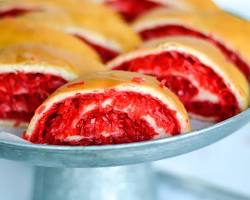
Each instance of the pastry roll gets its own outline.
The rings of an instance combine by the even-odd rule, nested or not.
[[[14,16],[39,23],[45,24],[73,35],[93,47],[99,54],[104,62],[105,62],[115,57],[119,54],[130,50],[138,46],[140,42],[139,36],[112,10],[102,5],[81,0],[46,0],[42,1],[32,0],[26,0],[22,1],[10,1],[4,4],[5,9],[14,9],[21,8],[29,11],[22,12]]]
[[[220,51],[208,42],[196,38],[180,37],[173,37],[167,39],[149,42],[142,48],[130,53],[122,55],[108,63],[109,68],[116,70],[120,70],[133,71],[155,76],[164,85],[174,92],[178,96],[185,106],[190,115],[194,118],[209,121],[221,121],[237,114],[248,107],[249,90],[247,81],[242,73],[233,65],[228,62]]]
[[[134,28],[141,36],[146,41],[158,38],[160,38],[175,36],[188,36],[201,39],[209,42],[222,52],[227,59],[241,70],[250,82],[250,49],[249,45],[250,41],[249,37],[250,33],[250,22],[224,12],[218,11],[214,13],[203,13],[203,14],[179,12],[169,12],[161,10],[156,10],[142,17],[134,24]],[[229,21],[231,25],[228,25]]]
[[[16,20],[6,20],[0,22],[1,31],[0,40],[0,122],[5,125],[24,125],[29,122],[34,113],[35,109],[53,92],[62,85],[88,72],[106,70],[98,61],[97,55],[87,46],[73,37],[63,33],[37,26],[23,25],[19,27],[19,22],[15,25]]]
[[[89,74],[82,76],[80,80],[67,84],[60,88],[47,99],[36,111],[24,136],[28,140],[34,143],[42,144],[65,145],[96,145],[117,144],[135,142],[167,137],[185,133],[190,130],[190,124],[185,110],[182,104],[175,95],[153,78],[151,77],[136,73],[117,71],[108,71]]]
[[[165,7],[170,10],[175,9],[179,10],[198,11],[213,11],[218,9],[216,5],[210,0],[159,0],[108,0],[102,0],[103,2],[104,3],[112,7],[112,8],[120,13],[126,21],[130,22],[134,20],[138,17],[151,10],[158,8]]]
[[[47,26],[39,24],[30,20],[29,21],[20,19],[5,19],[0,21],[1,32],[0,37],[0,49],[6,47],[10,45],[21,44],[45,44],[50,46],[59,48],[64,50],[69,51],[75,54],[85,56],[95,60],[100,60],[99,57],[94,50],[84,43],[81,42],[75,38],[60,31],[58,31]]]

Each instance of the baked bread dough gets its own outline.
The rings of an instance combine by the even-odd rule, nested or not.
[[[3,3],[1,7],[6,10],[20,9],[29,10],[20,14],[14,16],[39,23],[45,24],[76,36],[91,46],[99,53],[103,60],[105,62],[123,52],[125,52],[135,48],[140,44],[140,37],[121,19],[119,15],[106,6],[81,0],[46,0],[42,1],[32,0],[13,0]]]
[[[159,8],[163,8],[169,10],[191,11],[192,12],[211,12],[215,11],[219,9],[215,3],[211,0],[139,0],[141,1],[135,0],[96,0],[97,2],[101,2],[109,6],[122,15],[123,17],[126,21],[130,22],[134,20],[138,17],[152,10]]]
[[[250,43],[249,34],[250,36],[250,25],[249,21],[240,18],[221,11],[219,11],[212,13],[175,12],[171,12],[159,10],[156,10],[143,16],[134,23],[134,28],[141,36],[146,41],[154,39],[175,36],[188,36],[202,39],[211,43],[223,53],[226,58],[243,72],[250,82],[250,47],[246,44]]]
[[[97,71],[107,70],[100,62],[98,57],[95,52],[86,45],[73,37],[63,33],[46,27],[29,24],[23,24],[18,20],[1,20],[0,23],[1,30],[0,41],[0,117],[1,124],[24,125],[29,122],[34,113],[35,109],[53,92],[62,85],[77,78],[86,73]]]
[[[28,140],[34,143],[44,144],[67,145],[92,145],[115,144],[135,142],[167,137],[184,133],[190,131],[190,124],[185,110],[182,104],[175,95],[153,78],[151,77],[136,73],[117,71],[108,71],[89,74],[82,76],[80,80],[67,84],[60,88],[47,99],[36,111],[24,136]]]
[[[227,60],[220,51],[208,42],[196,38],[188,37],[171,37],[171,38],[159,40],[153,40],[147,43],[141,48],[136,51],[126,54],[120,56],[107,64],[110,69],[120,70],[133,71],[155,76],[165,85],[178,95],[181,100],[192,117],[208,121],[220,121],[233,116],[248,108],[249,90],[247,80],[239,70]]]

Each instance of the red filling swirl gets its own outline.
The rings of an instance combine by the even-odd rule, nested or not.
[[[85,38],[84,37],[77,34],[74,34],[77,38],[91,46],[99,55],[103,62],[105,63],[111,60],[119,55],[119,53],[118,52],[111,49],[107,47],[102,46],[91,41]]]
[[[18,122],[29,122],[34,113],[37,108],[48,96],[50,94],[56,90],[60,86],[66,83],[66,81],[58,76],[48,74],[32,73],[28,73],[18,72],[16,73],[6,73],[0,74],[0,119],[11,120]]]
[[[17,8],[12,8],[4,10],[0,10],[0,18],[15,17],[16,17],[26,14],[30,12],[37,11],[33,9],[23,8],[19,7],[21,8],[15,7]]]
[[[142,57],[136,58],[130,61],[125,62],[118,66],[116,66],[112,69],[120,70],[133,71],[155,76],[179,97],[184,104],[187,110],[192,114],[208,118],[212,118],[219,121],[226,119],[235,115],[240,112],[240,110],[236,98],[220,76],[219,76],[209,67],[203,64],[196,58],[190,55],[189,55],[173,51],[171,52],[165,52],[158,54],[149,55]],[[205,90],[212,94],[217,98],[217,102],[211,101],[208,98],[200,101],[199,93],[201,89]],[[194,79],[200,86],[198,87],[193,84]]]
[[[107,0],[106,4],[111,6],[112,8],[120,13],[126,21],[130,22],[134,20],[139,16],[155,8],[162,6],[161,4],[153,1],[147,0]]]
[[[179,123],[176,118],[176,113],[168,108],[158,100],[148,95],[143,95],[139,93],[131,92],[125,92],[112,90],[108,90],[103,93],[83,94],[78,94],[55,104],[47,111],[43,114],[42,118],[38,121],[31,137],[30,141],[34,143],[42,143],[58,145],[94,145],[117,144],[135,142],[149,140],[159,135],[151,124],[147,121],[149,116],[154,120],[155,126],[159,127],[170,135],[175,135],[180,134],[181,129]]]
[[[147,40],[164,37],[171,36],[190,36],[198,38],[203,39],[211,43],[220,49],[220,51],[224,54],[226,58],[236,66],[237,66],[240,71],[244,74],[249,81],[250,81],[250,66],[243,60],[239,54],[225,45],[220,41],[216,40],[213,36],[207,35],[198,31],[178,25],[165,25],[161,26],[158,26],[154,28],[144,30],[140,32],[141,37],[145,40]]]

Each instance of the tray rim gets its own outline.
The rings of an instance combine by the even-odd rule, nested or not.
[[[146,141],[123,144],[105,145],[82,146],[76,146],[56,145],[36,144],[21,142],[2,140],[0,140],[0,146],[3,145],[10,145],[33,149],[50,150],[72,151],[94,151],[92,150],[99,151],[106,150],[125,149],[130,148],[141,147],[153,144],[157,144],[168,143],[184,139],[201,134],[210,130],[215,129],[231,122],[245,116],[246,115],[250,115],[250,108],[248,108],[248,109],[228,119],[210,126],[202,129],[189,132],[181,135],[173,136],[165,138],[158,139]],[[250,118],[249,121],[250,123]]]

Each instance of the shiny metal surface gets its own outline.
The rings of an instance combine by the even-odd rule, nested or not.
[[[36,200],[143,200],[156,200],[156,185],[154,182],[154,175],[149,165],[145,164],[135,165],[118,167],[100,168],[84,168],[82,169],[78,168],[74,169],[66,168],[49,168],[37,167],[36,172],[36,181],[33,199]]]
[[[120,145],[103,146],[81,147],[75,147],[40,145],[36,145],[17,142],[4,141],[0,141],[0,157],[2,158],[20,161],[46,167],[37,167],[34,185],[34,200],[97,200],[139,200],[143,199],[148,200],[155,200],[155,188],[153,172],[145,165],[128,165],[161,159],[176,156],[182,154],[204,147],[217,141],[233,133],[250,121],[250,109],[239,115],[210,127],[184,135],[175,137],[145,142]],[[114,167],[114,166],[127,165],[127,166]],[[47,168],[49,167],[57,167],[55,168]]]
[[[19,143],[18,142],[0,141],[0,157],[7,159],[21,161],[35,165],[51,167],[75,167],[80,168],[87,167],[95,167],[114,166],[134,164],[162,159],[171,157],[186,153],[207,146],[233,133],[250,121],[250,108],[248,110],[230,119],[204,129],[183,135],[169,138],[144,142],[120,145],[99,146],[83,147],[52,146],[46,145],[39,145]]]

